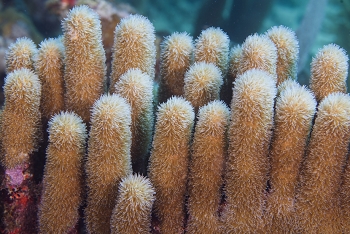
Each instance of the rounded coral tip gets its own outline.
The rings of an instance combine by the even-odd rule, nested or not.
[[[230,41],[228,35],[224,31],[219,28],[210,27],[207,29],[202,31],[195,43],[195,52],[194,56],[195,58],[195,62],[201,62],[212,63],[216,65],[220,69],[223,74],[226,74],[228,62],[229,49],[229,45]]]
[[[40,133],[38,135],[41,117],[40,112],[41,85],[38,77],[30,69],[22,68],[9,73],[6,77],[4,87],[5,103],[2,118],[2,145],[5,155],[3,158],[3,165],[7,168],[12,168],[23,163],[28,163],[29,156],[35,149],[36,151]]]
[[[288,78],[295,79],[297,78],[297,65],[299,53],[299,44],[294,31],[284,26],[275,26],[268,30],[266,34],[272,41],[275,45],[277,49],[277,68],[276,66],[277,72],[277,84],[279,84]]]
[[[193,106],[196,110],[210,101],[214,100],[219,99],[220,91],[221,87],[223,83],[222,73],[218,67],[211,63],[202,62],[198,62],[193,64],[187,72],[186,71],[185,78],[184,95],[187,100],[190,101]]]
[[[261,35],[255,34],[247,37],[242,46],[242,54],[239,65],[238,75],[244,74],[243,73],[250,69],[259,69],[268,72],[275,80],[277,82],[276,68],[277,56],[277,51],[276,47],[272,41],[265,35]]]
[[[346,81],[348,73],[348,57],[344,49],[335,44],[329,44],[320,49],[317,54],[312,60],[311,66],[311,70],[310,87],[315,94],[316,100],[319,102],[329,94],[335,92],[341,92],[346,93],[347,88],[346,85]]]
[[[9,73],[17,69],[24,68],[31,69],[29,70],[34,70],[34,64],[35,58],[37,51],[36,45],[34,43],[31,39],[24,37],[22,38],[18,38],[15,43],[12,43],[9,48],[5,56],[6,60],[6,69],[7,73]]]
[[[153,187],[149,179],[143,176],[139,175],[130,175],[124,178],[123,178],[119,185],[117,201],[111,217],[111,233],[150,233],[151,221],[151,214],[153,203],[155,199],[155,192]]]
[[[63,147],[68,145],[72,145],[76,146],[78,142],[83,143],[87,136],[86,127],[82,120],[78,115],[73,112],[61,112],[58,114],[54,115],[51,119],[48,124],[48,132],[50,133],[49,138],[49,143],[54,143],[56,147]]]
[[[156,59],[155,36],[155,30],[153,25],[146,17],[139,15],[131,15],[123,19],[116,27],[114,35],[114,40],[112,60],[111,85],[111,92],[114,92],[114,88],[115,84],[119,79],[121,75],[131,68],[138,68],[149,75],[153,80],[154,76],[154,68]]]
[[[160,102],[163,102],[173,95],[183,95],[184,79],[185,73],[191,65],[192,59],[193,47],[194,49],[192,37],[185,33],[178,33],[176,32],[171,35],[165,38],[161,46],[161,69],[160,92]]]

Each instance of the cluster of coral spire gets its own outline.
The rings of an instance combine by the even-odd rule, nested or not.
[[[17,231],[25,233],[28,226],[27,217],[37,217],[38,233],[72,233],[84,230],[88,233],[319,233],[348,233],[350,229],[350,170],[347,161],[348,146],[350,141],[350,98],[346,91],[348,59],[345,51],[334,44],[327,45],[320,50],[311,63],[310,89],[297,83],[298,41],[293,31],[283,26],[273,27],[264,34],[250,36],[241,44],[231,48],[227,34],[220,29],[212,27],[203,31],[195,41],[186,33],[174,33],[163,40],[160,53],[160,80],[155,82],[156,47],[154,27],[147,18],[137,15],[126,17],[116,26],[110,78],[106,78],[106,59],[101,40],[102,31],[98,14],[86,6],[72,8],[62,23],[64,36],[43,41],[38,49],[30,39],[20,38],[9,49],[7,56],[7,75],[4,86],[5,102],[1,116],[1,162],[5,170],[3,185],[9,195],[26,185],[30,191],[25,195],[34,202],[29,206],[17,206],[18,198],[11,195],[4,206],[5,216],[2,221],[6,233]],[[39,146],[44,146],[47,140],[45,167],[42,181],[34,181],[32,176]],[[45,133],[47,125],[48,140]]]

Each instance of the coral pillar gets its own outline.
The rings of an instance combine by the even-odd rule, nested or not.
[[[40,207],[38,216],[40,233],[70,233],[77,232],[76,228],[79,218],[79,209],[82,202],[83,194],[83,158],[85,154],[85,142],[87,137],[85,125],[80,117],[73,113],[66,112],[62,112],[51,119],[49,123],[49,144],[47,150],[47,157],[45,167],[43,183],[43,188]]]
[[[347,94],[339,93],[332,93],[322,100],[318,108],[317,116],[313,128],[305,159],[300,174],[300,187],[298,190],[296,198],[296,223],[298,233],[342,233],[341,225],[340,192],[341,179],[346,160],[350,138],[350,98]]]
[[[231,109],[231,123],[229,129],[229,147],[228,160],[226,164],[225,185],[225,190],[227,206],[223,215],[225,233],[255,233],[263,231],[263,209],[269,164],[268,159],[268,152],[273,122],[273,115],[274,99],[276,94],[275,81],[273,77],[264,71],[254,69],[248,71],[237,77],[234,88]]]
[[[110,221],[113,208],[114,208],[118,192],[118,185],[122,179],[132,173],[130,153],[131,141],[131,133],[130,129],[131,121],[131,113],[130,106],[125,99],[117,95],[114,94],[110,95],[104,95],[95,102],[92,110],[91,121],[91,127],[88,144],[88,155],[86,163],[87,185],[87,206],[85,210],[85,217],[88,233],[110,233]]]
[[[160,105],[158,109],[157,119],[149,167],[149,176],[156,192],[155,212],[160,222],[160,229],[161,233],[176,234],[184,232],[185,208],[185,198],[186,192],[189,157],[190,138],[193,124],[194,116],[193,108],[189,102],[182,98],[176,97],[172,97],[166,102]]]
[[[40,137],[40,105],[41,85],[38,77],[29,69],[23,68],[9,73],[5,79],[4,91],[5,95],[5,104],[2,116],[2,149],[4,154],[1,158],[1,162],[5,169],[5,179],[3,183],[6,192],[2,202],[4,203],[4,224],[6,233],[31,233],[36,227],[36,196],[35,191],[38,187],[33,180],[32,159],[33,153],[38,149],[38,141]]]
[[[90,119],[90,109],[94,103],[104,91],[106,67],[105,62],[105,52],[102,43],[102,37],[101,24],[97,13],[86,6],[79,6],[72,9],[62,23],[64,35],[65,57],[65,69],[64,73],[65,87],[65,106],[68,111],[73,111],[83,118],[85,123],[89,123]]]
[[[221,200],[221,190],[223,183],[224,164],[227,154],[227,140],[226,136],[229,119],[229,109],[222,101],[213,101],[199,109],[198,120],[193,139],[189,178],[188,194],[189,194],[188,204],[189,222],[188,220],[187,233],[206,233],[210,234],[220,233],[220,225],[218,213]]]

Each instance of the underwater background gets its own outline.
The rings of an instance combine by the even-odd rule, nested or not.
[[[350,52],[350,0],[311,0],[307,1],[291,0],[287,1],[281,0],[179,0],[175,1],[153,0],[132,0],[128,1],[112,0],[0,0],[0,61],[1,87],[5,76],[5,54],[9,45],[19,37],[29,37],[38,45],[44,38],[62,36],[61,21],[70,9],[76,5],[86,4],[97,11],[101,18],[103,30],[103,40],[108,59],[110,59],[114,28],[120,20],[130,14],[141,14],[149,18],[156,30],[158,47],[164,37],[176,31],[181,32],[186,31],[196,39],[201,31],[211,26],[219,27],[228,34],[232,46],[242,43],[246,37],[254,33],[262,33],[273,26],[283,25],[290,28],[296,32],[300,48],[300,57],[298,67],[298,82],[307,85],[309,81],[311,60],[320,48],[329,43],[334,43]],[[3,103],[3,95],[0,96],[0,103]]]

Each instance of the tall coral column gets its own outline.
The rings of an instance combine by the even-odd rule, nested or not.
[[[307,140],[311,129],[312,120],[315,113],[316,105],[316,101],[312,93],[307,89],[294,82],[294,85],[285,88],[277,99],[276,103],[276,107],[274,132],[271,146],[270,155],[271,168],[270,175],[270,193],[267,200],[267,214],[264,216],[269,218],[267,222],[269,233],[283,233],[289,230],[293,227],[295,205],[295,198],[298,178],[302,160],[305,152]]]
[[[4,183],[6,194],[3,198],[5,212],[3,221],[6,227],[7,233],[21,233],[35,228],[33,217],[36,217],[36,213],[35,194],[32,192],[37,188],[33,182],[32,161],[33,154],[38,148],[38,142],[40,135],[40,109],[41,85],[38,77],[29,69],[23,68],[9,73],[5,79],[4,91],[5,97],[5,104],[2,116],[2,148],[4,155],[1,156],[1,162],[5,169],[5,179]]]
[[[115,31],[112,60],[112,70],[110,79],[110,92],[114,93],[115,84],[119,79],[122,74],[132,68],[137,68],[148,75],[154,80],[154,68],[156,59],[155,36],[153,24],[145,17],[140,15],[131,15],[121,20],[121,21],[117,26]]]
[[[125,99],[116,94],[111,95],[104,95],[96,101],[93,107],[91,118],[91,127],[88,144],[88,155],[86,164],[87,184],[87,206],[85,210],[85,217],[88,233],[110,233],[110,221],[113,208],[114,208],[118,192],[118,185],[122,179],[132,173],[130,151],[131,143],[131,133],[130,129],[131,121],[131,113],[130,106]]]
[[[40,207],[38,216],[40,233],[67,233],[77,231],[76,228],[79,218],[79,210],[83,197],[83,158],[85,154],[85,143],[87,137],[85,125],[80,117],[73,113],[66,112],[62,112],[53,117],[49,123],[49,144],[47,150],[47,157],[44,174],[43,184],[43,188]]]
[[[198,119],[193,140],[190,168],[188,192],[189,196],[188,203],[188,207],[189,219],[187,229],[187,233],[210,233],[214,234],[220,232],[220,225],[218,213],[221,196],[221,190],[223,183],[224,164],[227,154],[227,140],[226,136],[229,119],[229,108],[223,102],[215,100],[211,102],[199,109]]]
[[[299,53],[299,46],[298,41],[294,32],[288,28],[283,26],[276,27],[276,26],[268,30],[266,34],[272,41],[275,45],[277,50],[277,62],[276,66],[277,80],[278,85],[289,78],[295,80],[297,77],[297,65]]]
[[[160,103],[164,102],[173,95],[182,96],[184,92],[183,88],[184,86],[184,77],[186,72],[190,66],[192,61],[193,49],[193,42],[192,37],[185,33],[173,33],[173,34],[165,38],[161,46],[161,66],[160,64],[161,73],[159,97],[159,101]]]
[[[306,157],[301,171],[300,188],[298,189],[296,203],[296,213],[298,233],[342,233],[341,224],[340,195],[340,188],[342,175],[346,160],[350,138],[350,97],[342,93],[332,93],[322,100],[318,108],[317,116],[315,121],[307,151]]]
[[[225,233],[256,233],[263,230],[263,217],[264,195],[267,184],[267,175],[269,166],[268,161],[268,152],[273,122],[273,116],[274,98],[276,94],[275,81],[271,75],[264,71],[253,69],[244,73],[236,79],[233,91],[233,95],[231,107],[231,123],[229,129],[229,147],[228,160],[226,164],[225,185],[225,192],[227,199],[227,206],[223,216]]]
[[[231,94],[232,86],[232,81],[230,84],[226,78],[229,59],[229,45],[230,41],[228,35],[223,31],[219,28],[209,27],[201,32],[201,33],[195,41],[194,62],[201,62],[212,63],[217,66],[220,70],[222,75],[223,85],[220,94],[227,103],[230,101],[231,97],[228,96]]]
[[[104,86],[106,69],[105,62],[105,54],[102,43],[102,39],[101,24],[97,13],[86,6],[80,6],[72,9],[62,23],[64,32],[65,60],[65,72],[64,76],[66,92],[65,95],[65,103],[66,109],[77,113],[87,124],[90,119],[90,109],[94,103],[104,91]]]
[[[47,121],[55,114],[57,114],[64,109],[64,82],[63,78],[64,72],[64,48],[62,42],[62,37],[54,39],[51,38],[43,41],[40,45],[40,49],[39,49],[35,64],[35,68],[39,78],[42,84],[42,93],[40,107],[43,119]]]
[[[155,212],[160,222],[160,229],[161,233],[184,233],[185,209],[185,200],[187,179],[189,160],[189,155],[190,139],[194,117],[194,113],[193,108],[189,102],[182,98],[176,97],[172,97],[166,102],[160,105],[158,109],[157,119],[149,167],[149,176],[156,192],[155,208]]]
[[[14,168],[24,164],[29,163],[29,156],[37,149],[39,137],[40,110],[39,109],[41,93],[41,85],[37,75],[27,69],[23,68],[10,73],[5,79],[4,91],[5,95],[5,103],[3,112],[2,129],[3,138],[2,139],[2,146],[5,154],[2,160],[2,162],[5,168]]]
[[[115,86],[115,92],[127,100],[131,107],[131,118],[132,122],[131,127],[132,138],[131,151],[131,156],[133,171],[137,173],[141,173],[146,174],[147,166],[147,155],[149,151],[152,138],[152,132],[154,120],[153,105],[153,80],[150,76],[138,69],[130,69],[124,74],[123,74]]]

